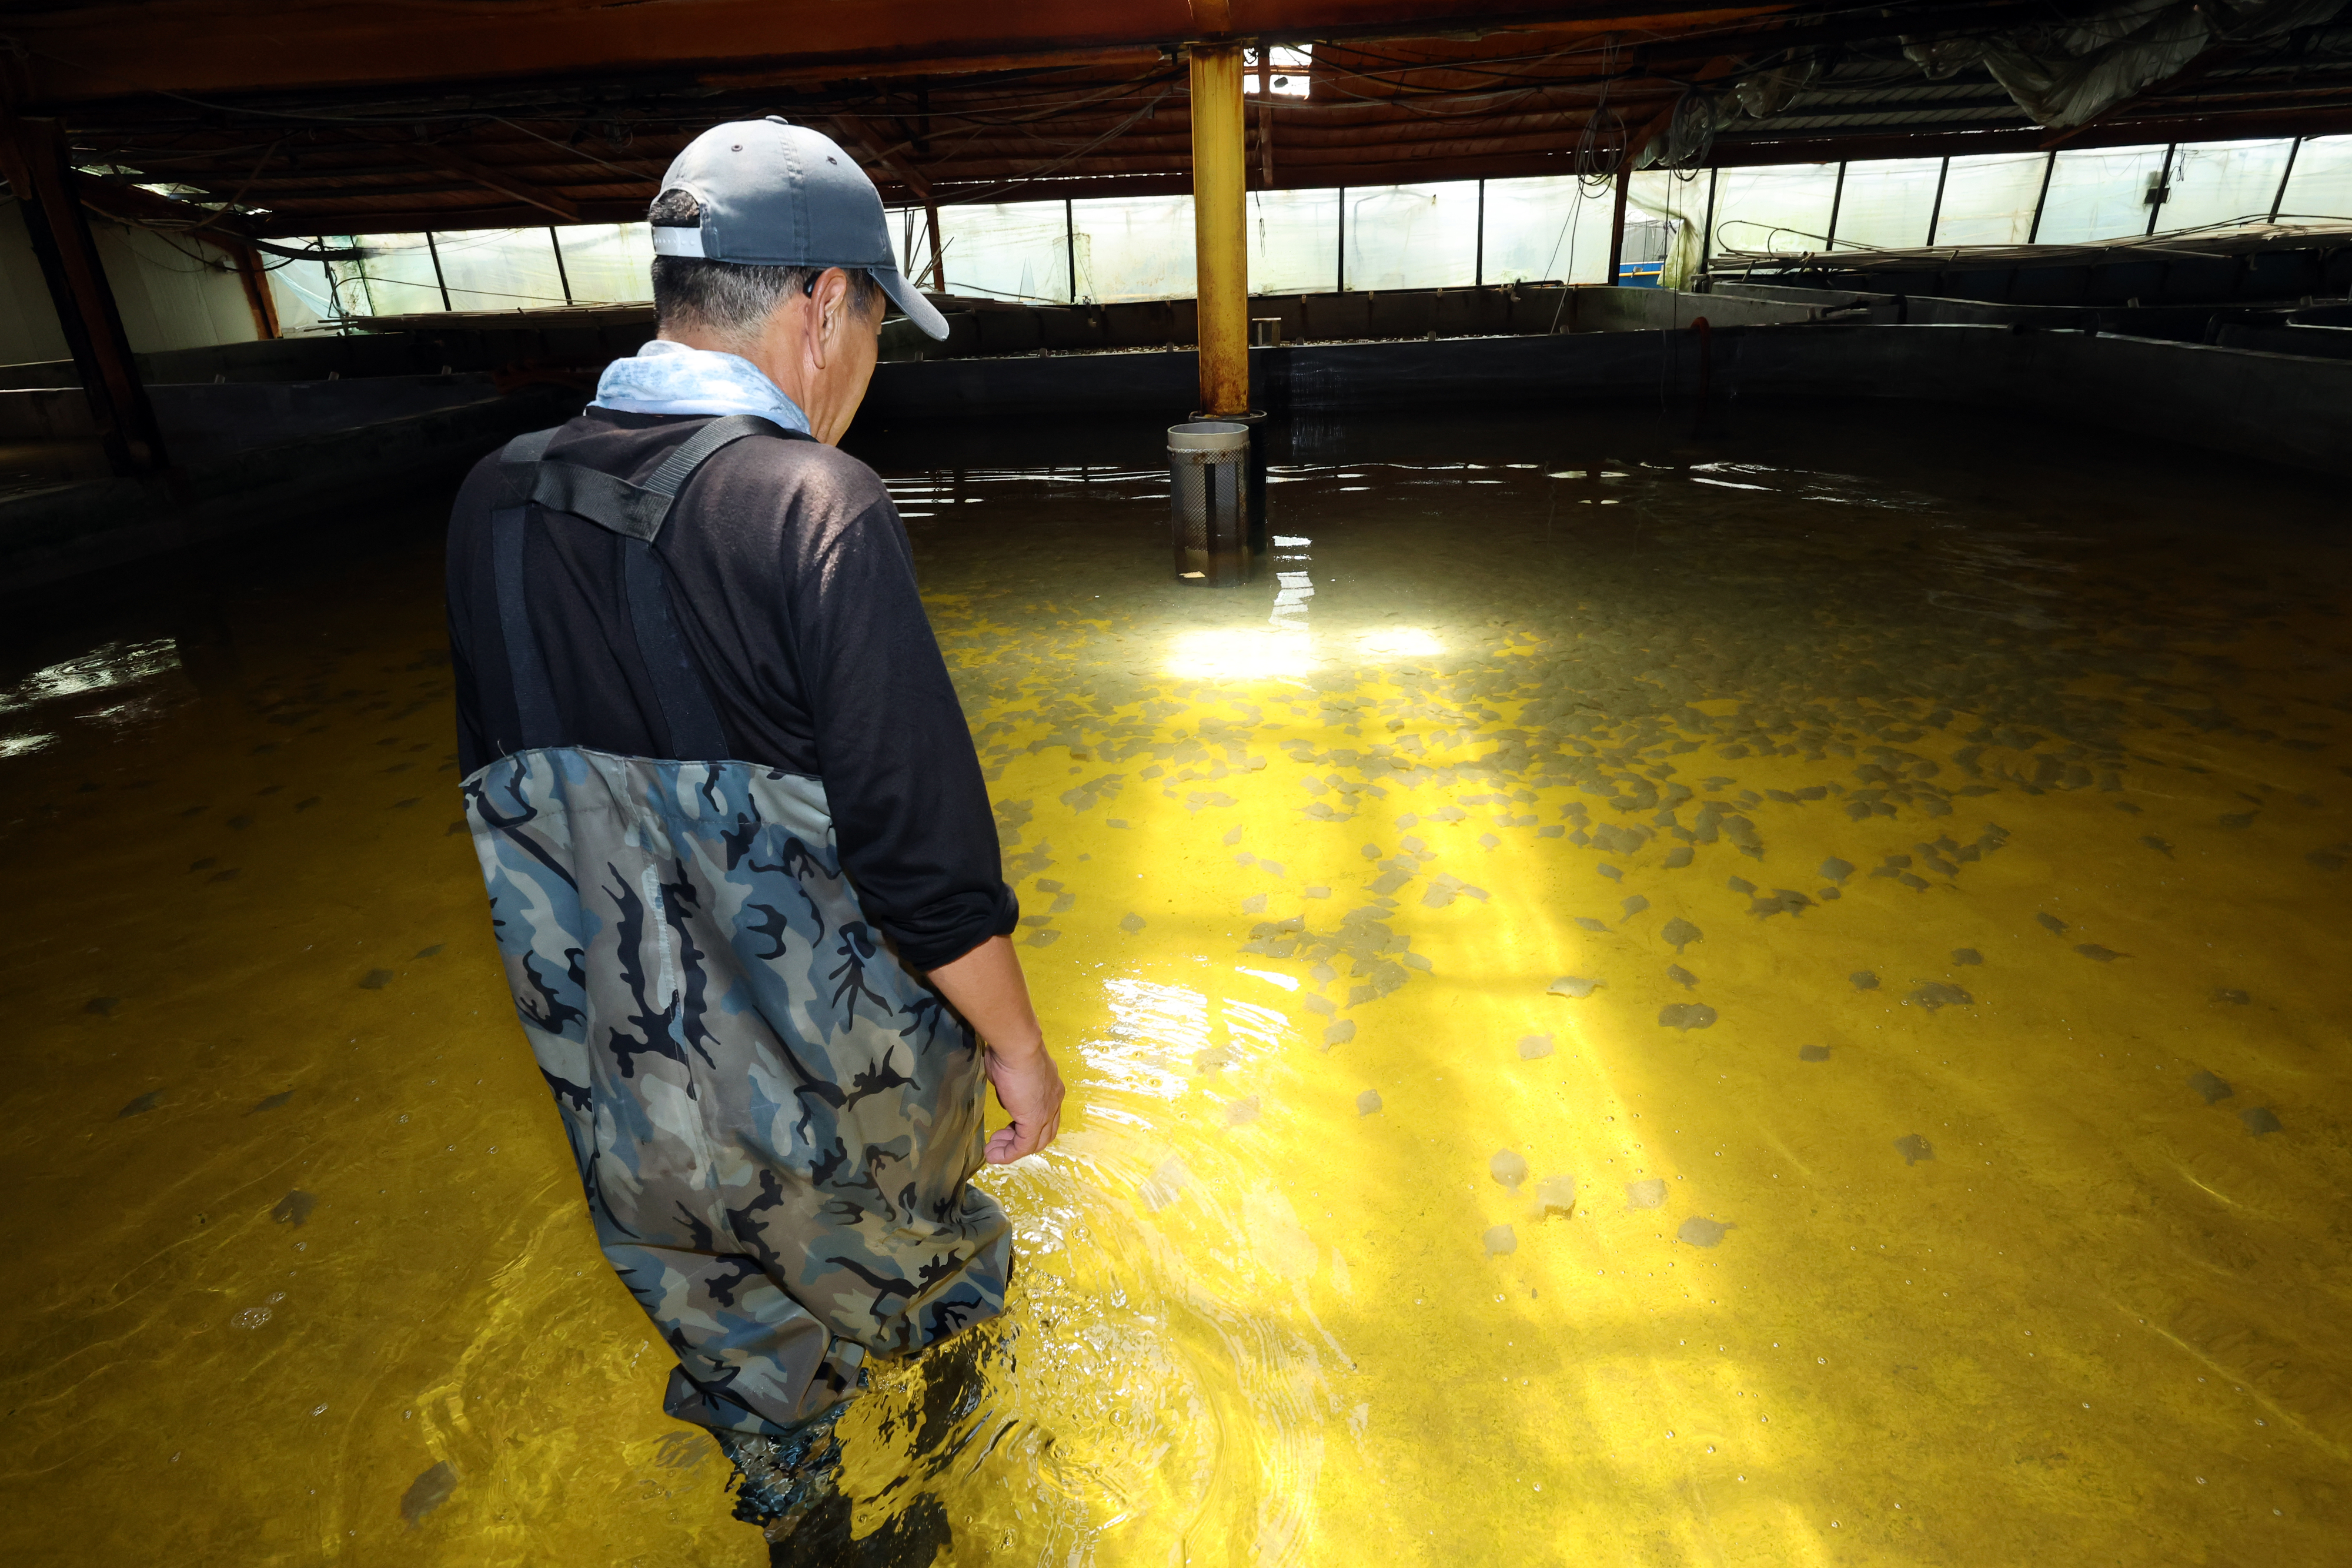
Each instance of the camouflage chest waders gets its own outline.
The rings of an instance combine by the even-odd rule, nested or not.
[[[522,544],[530,513],[588,521],[622,536],[628,617],[676,749],[693,757],[725,755],[717,713],[669,613],[666,575],[651,547],[676,497],[700,462],[736,438],[786,434],[765,419],[715,419],[674,452],[644,486],[541,456],[553,431],[519,437],[501,455],[508,496],[491,520],[497,602],[526,749],[490,763],[464,782],[467,813],[518,1015],[560,1107],[603,1250],[677,1357],[664,1407],[674,1416],[719,1431],[776,1437],[853,1394],[866,1356],[910,1354],[1001,1310],[1010,1258],[1008,1226],[999,1206],[967,1182],[983,1160],[983,1063],[970,1027],[882,945],[842,872],[822,781],[743,762],[656,760],[560,746],[555,700],[526,612]]]

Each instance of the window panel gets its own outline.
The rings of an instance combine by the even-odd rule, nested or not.
[[[2128,148],[2060,151],[2052,172],[2037,242],[2044,244],[2072,244],[2145,234],[2148,229],[2150,211],[2146,200],[2150,182],[2164,166],[2167,148],[2158,145]],[[2021,229],[2015,237],[2020,244],[2025,236]]]
[[[1953,157],[1950,161],[1931,243],[1937,246],[2022,245],[2027,242],[2032,227],[2033,210],[2049,162],[2049,153],[2034,152]]]
[[[2168,230],[2267,220],[2294,141],[2285,139],[2179,147],[2168,182],[2170,191],[2158,226]]]
[[[1107,301],[1192,298],[1196,290],[1195,244],[1192,197],[1180,195],[1097,199],[1072,203],[1080,298]],[[1049,207],[1057,239],[1062,210],[1059,203],[1029,205]],[[948,249],[950,280],[958,278],[953,246]]]
[[[1728,169],[1719,171],[1713,248],[1718,253],[1796,254],[1826,249],[1828,227],[1836,190],[1836,164],[1812,164],[1775,167]]]
[[[1008,204],[945,205],[941,209],[941,242],[949,292],[1035,303],[1071,303],[1068,239],[1065,208],[1060,201]]]
[[[275,312],[282,331],[289,334],[309,327],[335,320],[326,265],[319,262],[289,261],[268,256],[265,276]],[[339,246],[352,243],[339,238],[329,243]],[[288,245],[309,243],[288,240]]]
[[[360,261],[337,261],[330,264],[343,308],[355,315],[384,316],[439,312],[445,308],[425,237],[422,233],[363,235],[352,243],[365,254]]]
[[[1849,164],[1836,218],[1834,238],[1836,248],[1908,248],[1925,246],[1941,165],[1940,158],[1856,162]]]
[[[2296,154],[2280,211],[2281,221],[2352,218],[2352,136],[2318,137],[2305,141]]]
[[[1468,287],[1474,279],[1476,263],[1477,188],[1475,181],[1347,189],[1345,286],[1351,290]]]
[[[633,303],[651,301],[650,267],[653,255],[649,225],[642,223],[568,226],[556,231],[574,303]]]
[[[1605,185],[1591,186],[1573,175],[1488,180],[1486,190],[1484,277],[1486,282],[1542,281],[1596,283],[1604,281],[1613,196]]]
[[[436,232],[435,238],[452,307],[456,310],[500,310],[562,307],[565,302],[564,289],[557,267],[551,231],[543,226],[525,229]]]
[[[1252,192],[1247,198],[1250,289],[1257,294],[1330,291],[1337,287],[1339,192],[1328,190]],[[1187,296],[1194,291],[1189,280],[1183,291]],[[1192,255],[1188,230],[1186,256]]]

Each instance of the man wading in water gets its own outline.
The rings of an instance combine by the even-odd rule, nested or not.
[[[969,1177],[1050,1144],[1064,1095],[1007,936],[1017,925],[974,747],[919,600],[908,538],[877,476],[835,448],[869,384],[887,297],[935,340],[946,322],[896,269],[878,193],[848,155],[824,136],[776,119],[717,126],[680,153],[652,211],[659,338],[609,368],[580,418],[516,441],[473,470],[454,507],[446,562],[467,809],[517,1010],[563,1118],[604,1252],[677,1356],[665,1409],[711,1431],[740,1472],[737,1511],[781,1543],[817,1509],[838,1516],[828,1429],[871,1358],[909,1355],[1001,1311],[1012,1255],[1005,1215]],[[1013,1124],[983,1142],[984,1085],[992,1084]]]

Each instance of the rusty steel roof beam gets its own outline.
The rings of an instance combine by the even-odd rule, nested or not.
[[[553,189],[434,144],[380,144],[385,152],[407,160],[422,167],[451,174],[571,223],[581,222],[579,204]]]
[[[1020,7],[976,7],[962,0],[870,0],[862,5],[779,7],[764,0],[675,0],[657,7],[594,4],[439,6],[425,26],[406,9],[310,0],[156,0],[19,13],[11,18],[26,102],[53,107],[131,98],[157,90],[203,97],[281,91],[610,79],[662,68],[697,72],[705,86],[761,85],[1034,68],[1042,64],[1148,63],[1206,31],[1183,0],[1026,0]],[[1496,33],[1545,28],[1617,28],[1629,19],[1676,16],[1704,26],[1787,10],[1788,1],[1716,7],[1672,0],[1563,5],[1555,0],[1484,0],[1473,10],[1433,16],[1424,0],[1235,0],[1223,30],[1237,37],[1394,38],[1441,36],[1473,39]],[[252,38],[266,32],[272,47],[253,48]]]

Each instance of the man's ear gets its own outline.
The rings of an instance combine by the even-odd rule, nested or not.
[[[845,341],[844,331],[848,325],[854,301],[847,274],[837,267],[824,272],[809,302],[814,316],[809,335],[811,351],[819,369],[827,364],[836,346]]]

